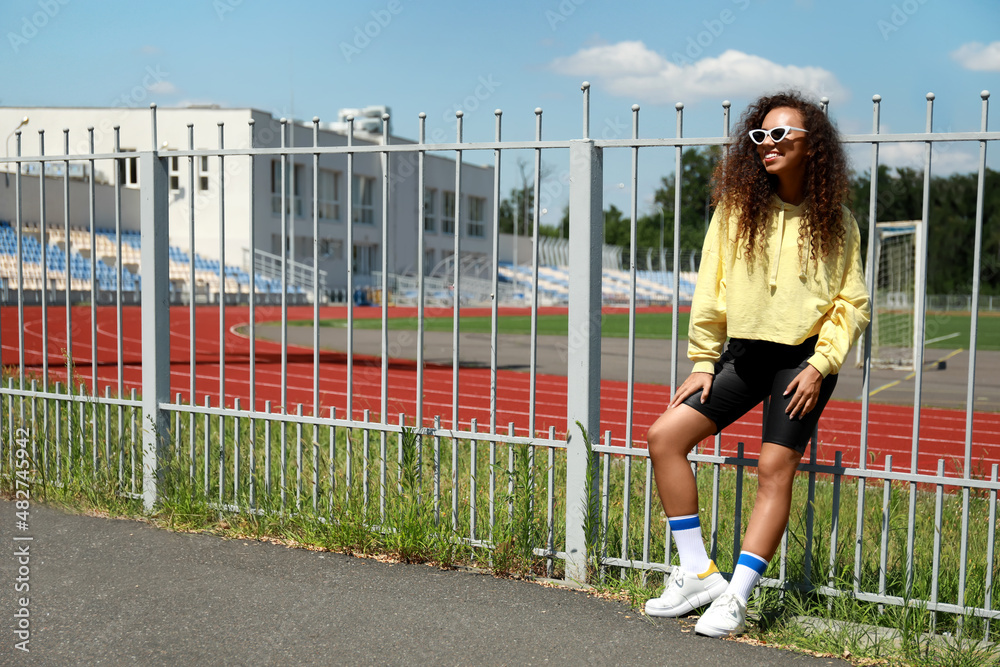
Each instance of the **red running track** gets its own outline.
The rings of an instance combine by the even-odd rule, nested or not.
[[[87,307],[72,308],[72,351],[78,383],[115,393],[118,381],[118,329],[114,307],[96,308],[97,352],[96,384],[92,364],[91,309]],[[948,475],[961,474],[965,435],[965,411],[922,408],[918,471],[934,475],[939,457],[945,459]],[[883,468],[885,455],[893,455],[895,470],[910,469],[913,407],[872,403],[869,414],[869,467]],[[837,449],[843,452],[843,464],[853,468],[860,462],[861,403],[832,400],[821,419],[817,461],[832,463]],[[197,307],[195,329],[195,394],[199,405],[209,396],[212,405],[219,405],[219,320],[217,307]],[[249,322],[247,306],[226,308],[225,357],[225,404],[231,407],[237,397],[244,408],[250,404],[249,341],[232,330]],[[498,373],[496,422],[503,433],[511,421],[519,435],[528,435],[529,374],[501,369]],[[462,368],[459,379],[460,396],[459,423],[464,431],[475,418],[482,432],[490,425],[490,369]],[[171,397],[179,392],[186,403],[191,379],[189,309],[177,306],[170,311]],[[536,380],[536,431],[566,432],[566,377],[539,374]],[[281,346],[261,339],[256,346],[256,391],[258,411],[270,400],[274,411],[281,410]],[[424,414],[428,426],[440,414],[444,428],[452,427],[452,367],[427,364],[424,371]],[[302,403],[304,413],[310,413],[313,399],[313,350],[289,345],[287,356],[287,392],[289,413]],[[335,406],[342,417],[347,398],[347,354],[323,351],[320,356],[319,399],[324,416]],[[972,474],[988,476],[992,463],[1000,463],[1000,414],[976,412],[973,419]],[[354,418],[361,419],[366,408],[377,421],[381,403],[380,358],[355,355],[353,398]],[[391,360],[388,372],[388,421],[395,422],[399,413],[415,416],[417,363],[407,360]],[[141,314],[139,306],[124,306],[121,340],[124,390],[141,390]],[[625,444],[627,384],[604,379],[601,391],[601,434],[610,429],[613,444]],[[645,431],[666,406],[668,389],[662,385],[636,384],[634,390],[633,439],[642,442]],[[66,382],[66,308],[49,308],[47,346],[50,380]],[[722,453],[735,453],[737,441],[745,442],[747,455],[754,457],[759,450],[761,411],[758,407],[723,433]],[[43,348],[41,307],[24,307],[24,363],[29,372],[41,372]],[[16,367],[19,362],[18,332],[20,325],[16,307],[1,307],[0,312],[0,346],[3,365]],[[260,305],[256,311],[257,322],[280,319],[278,307]],[[312,319],[312,306],[288,308],[288,319]],[[321,318],[344,318],[345,306],[321,308]],[[381,317],[379,308],[356,308],[355,318]],[[391,317],[415,316],[415,308],[392,308]],[[470,315],[490,313],[488,309],[462,311]],[[524,309],[509,309],[511,313],[524,314]]]

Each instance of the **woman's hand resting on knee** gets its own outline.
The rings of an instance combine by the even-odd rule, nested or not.
[[[706,403],[715,376],[711,373],[699,372],[694,372],[688,376],[677,390],[669,405],[671,409],[676,407],[682,403],[689,397],[700,392],[701,394],[701,403]]]

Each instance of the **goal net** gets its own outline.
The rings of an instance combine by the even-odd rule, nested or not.
[[[876,229],[874,310],[869,331],[872,338],[872,367],[913,370],[915,362],[915,326],[916,278],[923,255],[918,246],[920,241],[919,229],[922,221],[908,221],[877,223]]]

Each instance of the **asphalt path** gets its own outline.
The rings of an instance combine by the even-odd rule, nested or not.
[[[574,664],[627,665],[847,665],[838,659],[813,657],[772,648],[694,636],[694,619],[648,619],[625,605],[576,591],[462,571],[446,571],[424,565],[395,564],[256,541],[165,531],[141,522],[74,515],[33,503],[26,531],[15,531],[15,503],[0,500],[0,577],[0,607],[4,620],[0,637],[0,665],[507,665]],[[17,650],[14,630],[21,596],[28,598],[29,652]],[[28,544],[27,565],[18,565],[14,550]],[[19,575],[31,587],[27,592],[15,593]]]
[[[925,348],[925,368],[922,373],[921,404],[928,407],[966,409],[970,352],[956,347],[952,350]],[[670,385],[672,346],[665,340],[637,339],[633,354],[634,379],[639,383]],[[916,374],[910,371],[872,369],[869,391],[872,402],[911,406],[914,402]],[[1000,412],[1000,351],[979,351],[977,355],[974,400],[975,410]],[[567,338],[563,336],[538,336],[536,355],[537,373],[564,376],[567,371]],[[627,381],[629,374],[628,340],[623,338],[603,338],[602,343],[601,368],[602,380]],[[497,347],[498,368],[525,372],[530,370],[530,337],[525,335],[499,335]],[[469,367],[491,367],[491,334],[464,333],[459,336],[459,359],[461,365]],[[861,400],[863,393],[863,370],[855,365],[857,348],[853,348],[840,373],[833,400]],[[426,363],[451,366],[453,357],[453,338],[450,332],[425,332],[424,359]],[[415,331],[388,331],[388,350],[391,358],[416,360],[417,356],[417,335]],[[353,348],[355,354],[381,357],[382,343],[380,330],[354,329]],[[321,327],[320,332],[320,349],[347,351],[347,330],[341,327]],[[313,345],[312,326],[289,326],[288,343],[311,349]],[[274,341],[281,341],[280,324],[267,323],[256,325],[257,336]],[[687,358],[687,340],[679,343],[678,378],[682,381],[693,366]]]

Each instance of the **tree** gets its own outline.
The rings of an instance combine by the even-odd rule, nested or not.
[[[927,294],[971,294],[972,288],[978,174],[954,174],[947,177],[932,177],[930,187],[927,263]],[[878,171],[877,222],[921,219],[923,206],[923,172],[910,168],[898,168],[894,170],[882,165]],[[985,174],[980,288],[982,294],[1000,294],[1000,173],[988,169]],[[867,246],[869,206],[871,189],[870,173],[852,178],[853,209]]]
[[[539,229],[539,236],[546,237],[568,239],[569,221],[569,207],[568,204],[564,206],[561,218],[559,224],[554,226],[548,225],[541,225]]]
[[[623,213],[616,206],[612,205],[604,212],[604,243],[608,245],[616,245],[627,249],[629,247],[630,231],[630,218],[625,217]]]
[[[519,236],[531,235],[534,216],[534,180],[529,178],[527,172],[528,162],[522,158],[517,161],[520,174],[521,185],[512,189],[509,197],[503,199],[500,204],[498,226],[501,233],[511,234],[515,233],[515,219],[517,226],[517,232]],[[551,169],[542,164],[539,176],[541,182],[551,173]],[[540,227],[540,234],[545,235]]]
[[[682,251],[700,250],[711,218],[712,175],[721,155],[721,148],[715,146],[702,149],[691,148],[682,153],[680,219],[680,246]],[[663,218],[663,246],[672,251],[674,240],[675,195],[675,176],[672,174],[662,178],[661,185],[654,193],[654,202],[658,209],[655,214],[642,219],[638,230],[639,246],[659,247],[661,209]]]
[[[721,152],[717,146],[704,149],[687,149],[682,156],[681,214],[681,251],[700,250],[711,215],[711,178]],[[637,248],[659,248],[662,243],[667,252],[673,249],[675,182],[672,174],[661,179],[661,184],[654,194],[654,210],[637,216]],[[499,208],[499,228],[501,233],[514,233],[515,212],[519,235],[530,234],[533,217],[534,196],[533,185],[526,172],[527,162],[522,160],[518,162],[522,183],[520,187],[512,189],[509,197],[502,201]],[[630,246],[630,216],[613,205],[604,211],[605,225],[604,243],[622,247],[626,257]],[[539,235],[569,238],[569,214],[566,206],[558,226],[540,228]],[[549,171],[543,167],[541,177],[545,178]]]

